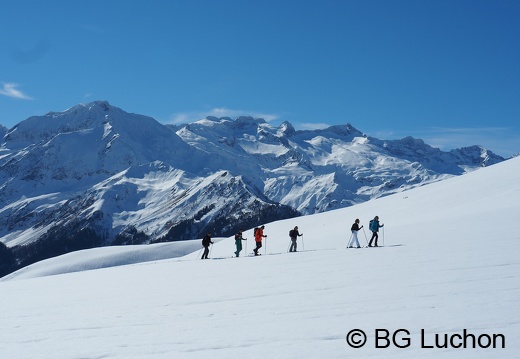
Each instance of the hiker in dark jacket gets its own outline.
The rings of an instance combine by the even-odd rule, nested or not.
[[[356,244],[356,248],[360,248],[360,245],[358,239],[358,231],[364,226],[359,227],[359,224],[360,220],[358,219],[357,218],[351,228],[352,235],[352,239],[350,243],[349,244],[349,248],[354,248],[354,246],[352,245]]]
[[[378,247],[377,240],[378,242],[378,234],[379,228],[383,227],[384,225],[379,223],[379,217],[377,216],[375,216],[373,220],[370,221],[369,228],[372,232],[373,233],[368,246],[371,247],[372,247],[372,243],[375,238],[375,243],[374,247]]]
[[[248,239],[243,238],[242,235],[242,230],[241,228],[235,236],[236,251],[235,253],[236,257],[239,257],[239,253],[241,252],[242,248],[242,241],[246,241]]]
[[[208,232],[204,237],[202,241],[202,244],[204,248],[204,252],[201,258],[202,259],[208,259],[209,249],[210,244],[214,244],[213,243],[211,240],[211,232]]]
[[[297,237],[299,236],[303,236],[303,232],[301,235],[298,230],[298,226],[295,226],[293,230],[290,231],[290,238],[292,243],[291,244],[289,252],[297,252]]]

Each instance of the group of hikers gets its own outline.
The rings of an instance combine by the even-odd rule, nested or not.
[[[379,217],[375,216],[369,223],[369,228],[372,232],[372,236],[369,243],[368,242],[368,247],[372,247],[372,243],[374,242],[374,247],[378,247],[378,240],[379,236],[378,235],[379,229],[385,225],[379,223]],[[363,226],[359,227],[360,220],[357,218],[351,228],[352,235],[347,248],[361,248],[358,238],[358,231],[363,228]],[[356,247],[353,247],[355,243]]]
[[[368,247],[378,247],[378,235],[379,229],[385,225],[379,223],[379,217],[375,216],[369,223],[369,228],[372,232],[372,236],[368,245]],[[362,229],[364,226],[359,227],[360,220],[356,219],[354,223],[351,227],[351,234],[347,248],[361,248],[358,238],[358,231]],[[259,256],[258,250],[262,247],[262,240],[268,236],[264,234],[265,225],[254,229],[254,234],[256,247],[253,250],[255,256]],[[297,252],[297,238],[304,235],[300,233],[297,225],[294,229],[290,230],[289,235],[291,242],[289,252]],[[208,259],[210,244],[213,244],[211,237],[211,232],[208,232],[204,237],[202,241],[202,245],[204,249],[201,259]],[[241,228],[235,235],[235,241],[236,249],[235,254],[238,258],[242,249],[242,241],[246,241],[247,239],[243,237],[243,231]]]

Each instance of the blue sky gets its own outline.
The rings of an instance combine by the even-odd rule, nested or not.
[[[163,123],[189,122],[209,115],[224,116],[252,115],[265,118],[275,125],[287,120],[299,129],[349,123],[369,135],[384,139],[400,138],[411,135],[445,150],[475,144],[482,145],[506,157],[520,152],[520,1],[440,0],[377,1],[305,0],[242,0],[52,1],[2,1],[0,48],[0,124],[9,128],[30,116],[65,110],[79,103],[103,99],[127,111],[151,116]]]

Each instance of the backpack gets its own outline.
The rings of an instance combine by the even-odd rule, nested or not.
[[[373,218],[371,221],[370,219],[369,225],[369,229],[372,231],[376,231],[377,229],[377,224],[375,220]]]
[[[289,232],[289,234],[290,238],[294,238],[295,237],[294,234],[294,229],[291,229]]]
[[[256,238],[256,234],[259,229],[257,226],[255,229],[254,227],[254,235]]]
[[[239,240],[240,238],[240,234],[238,233],[236,234],[235,235],[235,240]]]

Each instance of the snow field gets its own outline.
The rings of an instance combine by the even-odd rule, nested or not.
[[[214,245],[209,260],[197,260],[198,250],[186,256],[137,264],[44,277],[30,276],[31,268],[26,270],[26,280],[0,280],[0,303],[5,310],[0,313],[1,333],[0,352],[7,358],[265,358],[516,358],[520,356],[520,261],[517,250],[520,237],[515,227],[520,205],[520,157],[469,174],[340,210],[265,224],[268,256],[233,258],[234,238],[224,239]],[[421,348],[421,329],[426,333],[425,344],[432,345],[437,335],[462,333],[464,329],[476,335],[500,333],[506,337],[506,348]],[[368,222],[376,214],[384,225],[385,248],[345,250],[354,218],[360,218],[368,237]],[[376,348],[375,329],[408,330],[411,346],[402,349],[392,345],[388,348]],[[304,235],[305,252],[286,253],[289,243],[288,232],[297,224]],[[363,329],[367,335],[366,346],[354,350],[347,344],[346,336],[352,329]],[[252,230],[246,230],[248,252],[253,250]],[[366,242],[363,229],[359,234],[360,243]],[[303,247],[300,236],[298,250]]]

